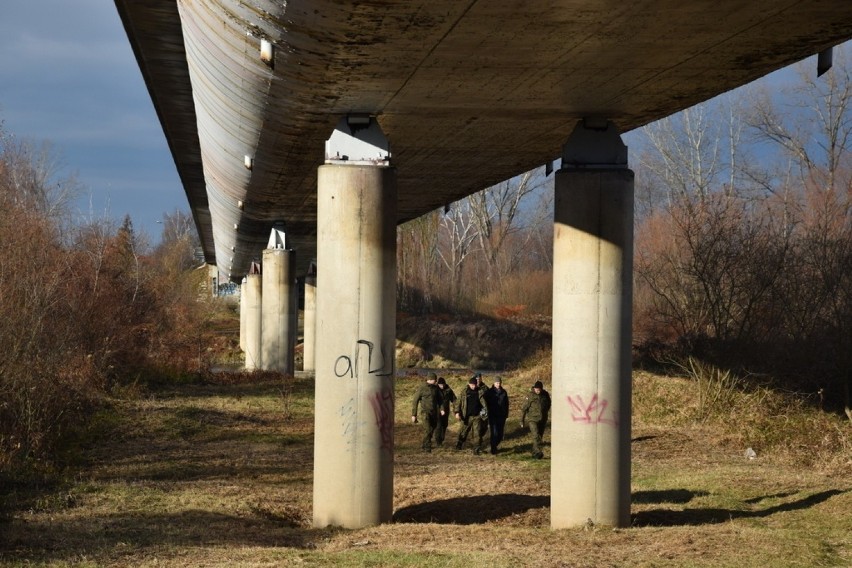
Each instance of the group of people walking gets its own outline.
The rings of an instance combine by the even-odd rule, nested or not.
[[[412,423],[420,421],[423,430],[422,451],[431,452],[433,436],[436,445],[440,447],[444,444],[451,414],[460,422],[461,426],[455,448],[460,451],[471,434],[476,441],[473,451],[479,455],[484,449],[483,444],[485,433],[489,431],[490,453],[494,455],[503,439],[506,423],[509,413],[509,397],[502,385],[502,377],[495,376],[490,387],[485,384],[479,372],[470,378],[463,392],[457,395],[444,379],[432,372],[427,375],[425,383],[415,393],[412,409]],[[522,408],[520,423],[522,428],[529,424],[532,440],[532,457],[543,458],[542,439],[550,408],[550,396],[540,381],[536,381],[527,395]]]

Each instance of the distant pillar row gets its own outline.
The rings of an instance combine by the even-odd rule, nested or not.
[[[316,330],[316,294],[317,276],[314,270],[311,270],[305,278],[304,283],[303,335],[303,371],[312,372],[315,370],[315,352]]]
[[[261,368],[262,327],[262,278],[260,273],[254,271],[246,276],[245,305],[240,307],[245,310],[245,370],[252,371]]]
[[[294,353],[296,334],[295,322],[296,302],[295,251],[282,248],[268,248],[262,251],[262,337],[260,366],[263,370],[280,372],[292,376],[294,372]]]
[[[245,354],[245,369],[251,371],[260,369],[293,375],[295,370],[295,347],[298,324],[298,306],[297,283],[294,277],[295,269],[295,251],[284,249],[283,245],[263,250],[263,264],[253,263],[249,273],[243,281],[240,291],[240,346]]]
[[[248,288],[246,279],[244,278],[241,283],[240,289],[239,312],[240,318],[239,341],[239,347],[244,353],[246,350],[246,330],[247,298],[246,293]]]
[[[627,168],[627,150],[611,122],[593,127],[580,123],[564,146],[561,170],[556,175],[555,202],[552,347],[552,392],[551,528],[570,528],[590,522],[623,527],[630,525],[631,339],[633,220],[633,172]]]
[[[387,165],[337,165],[328,163],[318,169],[317,264],[324,271],[316,290],[315,420],[313,522],[316,527],[334,526],[357,528],[392,521],[393,503],[394,406],[396,279],[396,239],[397,195],[395,170]],[[385,140],[376,122],[370,119],[370,126],[356,129],[359,135]],[[336,152],[327,150],[327,156],[346,155],[351,161],[357,150],[348,147]],[[339,125],[337,133],[350,132],[349,127]]]

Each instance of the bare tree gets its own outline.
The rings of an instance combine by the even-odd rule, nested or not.
[[[790,223],[795,239],[795,254],[785,276],[785,286],[777,292],[787,308],[784,328],[794,337],[825,351],[823,359],[829,359],[835,367],[824,372],[841,376],[845,382],[845,407],[851,409],[852,372],[852,292],[852,189],[852,65],[843,47],[836,47],[833,68],[818,79],[813,76],[811,67],[804,63],[797,65],[798,81],[782,90],[782,97],[774,97],[765,89],[758,91],[748,122],[756,139],[781,152],[791,171],[797,173],[798,181],[789,197],[794,223]]]
[[[70,203],[79,194],[81,187],[74,174],[60,178],[61,162],[47,142],[37,146],[28,140],[20,140],[11,134],[4,132],[0,124],[0,168],[5,172],[0,187],[0,203],[12,204],[31,208],[46,218],[57,224],[57,229],[60,234],[63,225],[69,221]]]
[[[464,199],[446,207],[440,221],[442,246],[438,246],[436,250],[439,258],[449,272],[451,284],[450,298],[457,298],[459,293],[464,264],[469,254],[473,251],[472,246],[476,241],[477,237],[476,227],[472,213],[470,200]]]
[[[200,242],[194,221],[191,215],[187,212],[177,209],[172,212],[163,214],[161,242],[166,243],[170,243],[184,239],[189,240],[193,246],[198,246]]]
[[[525,198],[541,187],[544,182],[543,169],[530,171],[470,196],[470,208],[476,228],[481,251],[485,259],[489,278],[499,283],[503,276],[516,267],[518,261],[524,250],[523,246],[517,247],[506,256],[503,269],[500,268],[501,254],[506,252],[505,247],[509,237],[521,229],[518,222],[521,212],[521,206]]]
[[[742,122],[735,101],[725,96],[700,104],[646,126],[642,130],[649,145],[648,151],[640,154],[640,167],[645,169],[650,175],[649,183],[665,190],[666,202],[673,203],[676,197],[691,196],[701,201],[716,189],[723,188],[729,193],[737,187],[738,159],[742,129]]]
[[[155,257],[161,260],[168,258],[168,262],[172,270],[176,273],[186,270],[197,265],[195,258],[195,251],[200,245],[200,239],[192,216],[187,212],[175,209],[172,213],[163,213],[161,241],[155,251]]]
[[[637,177],[641,216],[637,217],[636,267],[639,322],[653,333],[691,347],[706,345],[720,353],[738,351],[753,363],[773,365],[774,370],[797,377],[797,387],[826,386],[826,395],[852,391],[852,240],[852,122],[849,111],[852,84],[847,59],[841,51],[832,70],[818,81],[806,74],[811,68],[800,68],[798,83],[785,89],[782,97],[754,89],[744,105],[715,100],[644,129],[648,140]],[[852,406],[847,393],[845,407]]]
[[[553,271],[553,243],[554,192],[552,186],[542,186],[543,191],[538,192],[538,200],[531,214],[529,223],[527,224],[530,237],[529,241],[534,252],[532,256],[534,260],[531,265],[531,269],[547,271]]]
[[[797,66],[798,81],[782,90],[782,98],[774,97],[766,88],[756,89],[753,95],[755,102],[747,121],[757,139],[782,149],[790,161],[797,166],[803,186],[813,184],[824,189],[844,192],[849,191],[852,180],[852,158],[850,154],[852,139],[852,123],[849,112],[852,89],[851,71],[843,48],[837,46],[832,69],[820,78],[815,78],[808,72],[812,69],[803,63]]]
[[[143,279],[143,273],[141,265],[141,256],[147,247],[147,240],[144,235],[137,234],[133,227],[131,216],[126,215],[116,235],[117,254],[123,265],[121,269],[125,279],[129,281],[133,290],[130,299],[131,304],[135,303],[139,294]]]
[[[397,237],[398,272],[398,297],[401,304],[409,309],[430,309],[436,292],[441,286],[437,281],[439,224],[438,209],[406,223],[398,228]]]

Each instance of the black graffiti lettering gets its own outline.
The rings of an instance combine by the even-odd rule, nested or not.
[[[357,344],[367,345],[368,349],[368,374],[379,376],[392,376],[394,371],[392,363],[390,371],[384,373],[386,361],[385,354],[383,349],[380,350],[381,358],[381,365],[377,367],[373,367],[373,360],[374,344],[366,340],[358,340]]]
[[[335,374],[338,378],[343,377],[349,374],[350,378],[354,376],[351,360],[350,358],[344,355],[339,356],[335,363],[334,370]],[[345,361],[345,369],[340,373],[340,366],[341,360]]]
[[[359,376],[358,351],[361,345],[367,346],[367,358],[368,374],[378,376],[393,376],[395,372],[393,357],[391,360],[390,369],[386,369],[387,363],[387,359],[385,355],[384,349],[380,349],[378,353],[381,357],[380,363],[374,364],[373,360],[374,352],[374,344],[366,340],[357,340],[355,347],[355,362],[353,367],[352,359],[346,355],[342,355],[337,358],[334,367],[335,375],[339,378],[347,375],[351,378]]]

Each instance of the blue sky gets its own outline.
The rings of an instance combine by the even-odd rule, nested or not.
[[[3,0],[0,15],[0,117],[6,132],[35,143],[49,142],[63,167],[59,177],[76,174],[85,191],[75,205],[81,216],[108,217],[119,221],[129,212],[137,229],[146,231],[154,243],[159,240],[160,229],[157,223],[165,213],[177,209],[188,210],[188,205],[156,114],[112,0]],[[785,75],[783,71],[772,76],[769,80],[783,83]]]
[[[188,205],[161,128],[115,7],[112,0],[3,0],[0,12],[0,118],[6,132],[38,144],[49,141],[54,155],[63,167],[59,178],[75,173],[85,192],[75,204],[81,215],[89,216],[90,208],[96,217],[107,217],[119,220],[129,212],[136,228],[145,230],[155,243],[159,239],[160,229],[158,223],[164,213],[177,209],[188,210]]]

